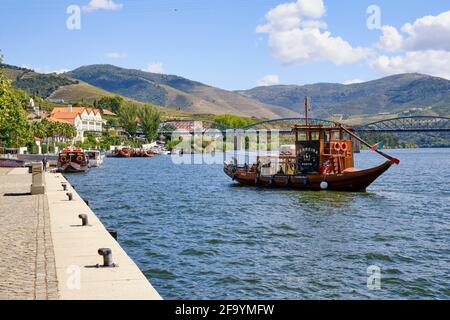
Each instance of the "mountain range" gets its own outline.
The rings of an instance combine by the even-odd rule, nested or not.
[[[0,66],[13,81],[13,85],[32,93],[38,92],[43,97],[53,99],[63,99],[69,103],[81,100],[90,101],[109,95],[116,94],[142,102],[147,102],[163,107],[170,107],[197,114],[233,114],[251,117],[272,119],[298,116],[302,113],[304,96],[310,96],[312,100],[313,117],[330,118],[337,115],[357,116],[400,113],[409,110],[422,110],[428,114],[443,115],[450,115],[450,81],[444,79],[421,74],[401,74],[367,82],[347,85],[331,83],[322,83],[307,85],[282,85],[258,87],[249,90],[229,91],[214,87],[178,76],[152,73],[139,70],[127,69],[109,65],[94,65],[84,66],[64,74],[40,74],[31,70],[5,65]]]

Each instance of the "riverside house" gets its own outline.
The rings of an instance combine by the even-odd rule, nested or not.
[[[85,137],[85,133],[92,134],[96,136],[100,136],[103,129],[103,126],[106,121],[102,117],[101,111],[97,109],[91,108],[77,107],[73,107],[69,105],[68,107],[62,107],[54,108],[49,118],[49,121],[68,123],[74,125],[77,133],[74,141],[83,141]]]

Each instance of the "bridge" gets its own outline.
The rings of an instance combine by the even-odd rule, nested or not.
[[[207,130],[212,130],[224,132],[230,130],[257,131],[275,130],[282,134],[290,134],[293,126],[305,124],[305,118],[285,118],[283,119],[277,119],[258,122],[242,128],[231,128],[224,125],[209,121],[195,120],[169,120],[162,122],[160,134],[169,134],[175,129],[188,133],[199,132],[203,132]],[[382,120],[362,125],[353,126],[353,129],[358,132],[372,132],[391,133],[414,132],[450,132],[450,117],[426,116],[411,116],[409,117],[401,117]],[[332,126],[339,124],[330,120],[318,119],[308,119],[309,124],[317,125]],[[168,127],[172,127],[169,131]]]

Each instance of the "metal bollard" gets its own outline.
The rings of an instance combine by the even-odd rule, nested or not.
[[[86,214],[81,214],[78,216],[82,221],[82,226],[88,226],[88,218]]]
[[[98,254],[102,256],[103,256],[103,266],[101,267],[113,267],[117,266],[113,263],[112,258],[112,250],[109,248],[101,248],[98,250]]]
[[[89,205],[89,200],[85,199],[82,200],[86,203],[86,205],[90,206]]]
[[[68,200],[71,201],[73,200],[73,194],[71,193],[66,193],[67,197],[68,195]]]
[[[63,183],[65,182],[61,183],[62,187],[63,187],[63,191],[67,191],[67,183]]]

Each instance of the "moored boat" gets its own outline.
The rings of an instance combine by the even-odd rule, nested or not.
[[[119,158],[127,158],[131,157],[132,152],[131,148],[127,147],[123,147],[119,148],[116,148],[115,151],[115,156]]]
[[[80,148],[65,148],[59,153],[58,162],[58,167],[61,172],[86,172],[89,168],[89,160],[87,154]]]
[[[152,151],[148,150],[145,150],[142,152],[142,156],[145,157],[150,158],[154,156],[154,153]]]
[[[307,111],[305,125],[296,126],[291,130],[295,137],[294,155],[285,151],[276,156],[270,155],[257,157],[257,161],[252,165],[238,165],[236,160],[230,163],[224,162],[224,172],[234,180],[244,185],[278,188],[291,188],[304,190],[365,191],[367,187],[394,164],[399,164],[399,160],[380,151],[376,147],[370,145],[358,136],[349,128],[337,123],[331,126],[313,125],[308,124]],[[378,166],[363,170],[354,169],[353,140],[357,140],[389,160]],[[305,99],[305,106],[308,111],[308,99]]]
[[[89,166],[92,167],[100,167],[103,162],[104,155],[98,150],[86,150],[85,153],[87,154],[89,161]]]
[[[125,147],[118,147],[113,151],[115,152],[109,156],[113,157],[124,158],[129,158],[144,157],[149,158],[154,156],[154,153],[151,151],[153,150],[137,148]]]

